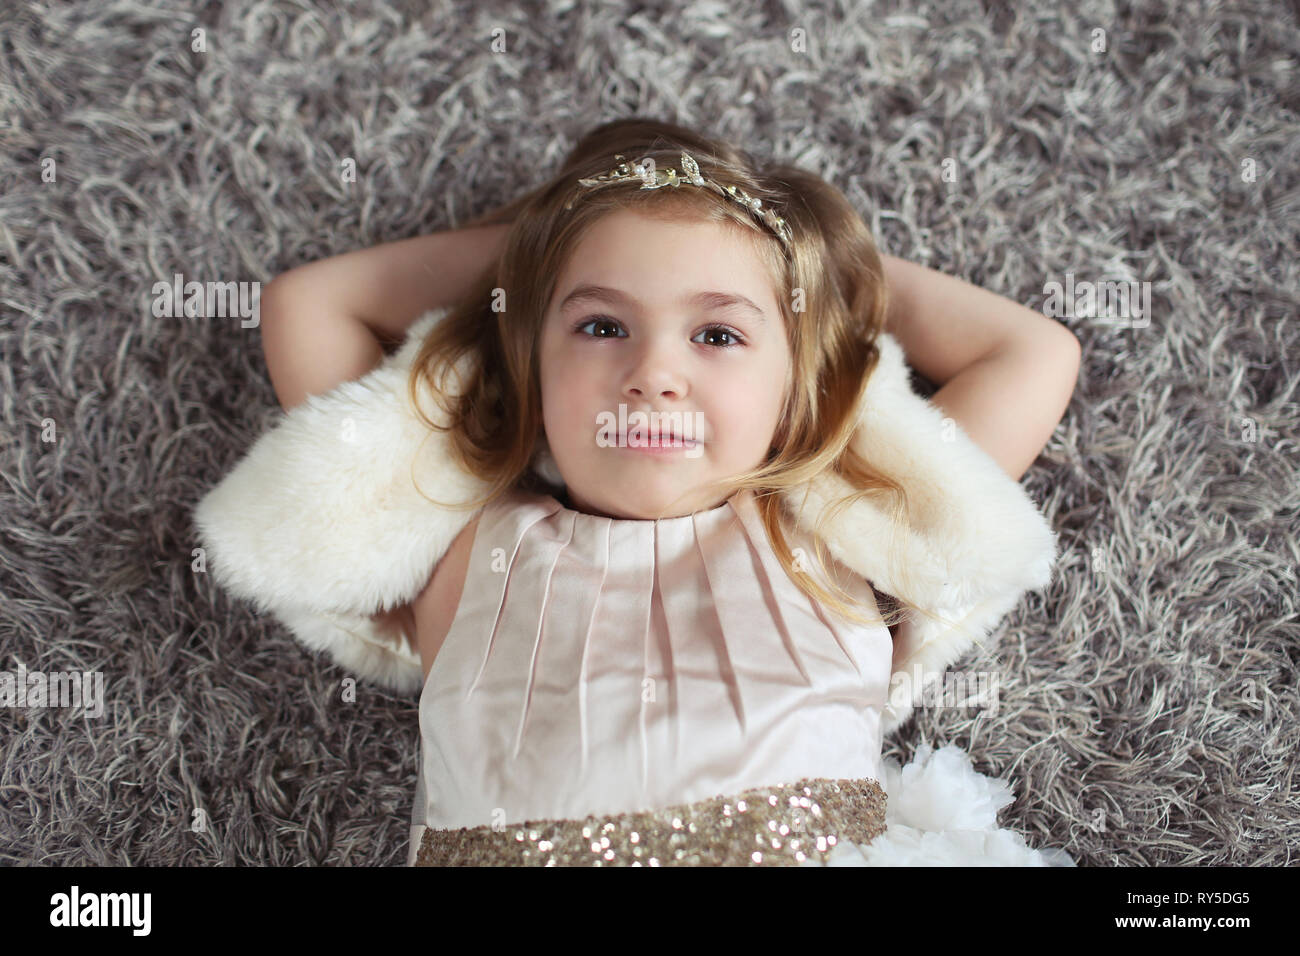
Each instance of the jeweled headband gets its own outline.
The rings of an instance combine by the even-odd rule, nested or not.
[[[781,240],[787,251],[791,249],[792,233],[784,219],[771,210],[763,208],[761,199],[747,195],[744,191],[733,185],[724,186],[702,176],[697,163],[689,154],[681,152],[682,173],[671,167],[657,168],[652,161],[629,164],[622,153],[614,156],[618,164],[614,169],[593,178],[582,178],[578,180],[579,187],[602,187],[614,184],[640,180],[642,189],[654,189],[666,186],[678,187],[684,184],[702,186],[743,205],[761,221]],[[571,209],[578,196],[579,189],[565,204],[565,210]]]

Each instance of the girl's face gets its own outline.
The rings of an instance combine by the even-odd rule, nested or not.
[[[624,208],[601,218],[583,236],[560,274],[544,318],[540,346],[540,380],[546,438],[575,510],[617,518],[646,519],[681,516],[720,505],[727,496],[703,485],[759,466],[767,457],[789,384],[791,358],[783,322],[768,273],[746,239],[725,225],[711,223],[667,222]],[[638,440],[678,446],[651,453],[632,447]],[[696,446],[683,446],[680,439],[698,439]]]

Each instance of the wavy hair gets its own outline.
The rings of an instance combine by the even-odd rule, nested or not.
[[[720,223],[747,232],[776,289],[792,360],[784,406],[766,460],[756,468],[723,481],[726,490],[752,489],[759,514],[781,564],[802,591],[846,618],[870,624],[882,619],[858,613],[850,595],[829,574],[821,529],[854,501],[867,497],[887,498],[896,529],[908,506],[906,491],[896,480],[874,468],[851,447],[862,395],[880,356],[877,338],[884,328],[887,294],[880,255],[868,227],[839,190],[816,175],[788,164],[758,161],[748,153],[673,123],[630,117],[598,126],[581,138],[549,181],[463,226],[511,225],[502,252],[427,336],[413,363],[409,384],[412,406],[431,429],[450,432],[449,446],[460,467],[489,485],[485,495],[463,507],[477,509],[517,489],[545,492],[533,467],[543,433],[538,350],[543,320],[563,265],[586,231],[602,216],[628,206],[659,218]],[[736,186],[782,215],[794,236],[789,250],[741,204],[699,187],[640,189],[637,182],[575,193],[577,180],[607,172],[620,152],[631,162],[651,156],[658,167],[678,166],[681,151],[691,153],[708,179]],[[854,490],[833,503],[814,531],[818,561],[827,586],[795,566],[787,536],[789,514],[779,493],[796,487],[830,469]],[[883,618],[891,627],[912,607],[884,594],[891,609]],[[418,399],[425,386],[441,407],[433,416],[426,414]],[[447,394],[441,386],[449,369],[461,379],[457,394]],[[503,294],[510,314],[493,307]],[[572,210],[563,206],[577,194]]]

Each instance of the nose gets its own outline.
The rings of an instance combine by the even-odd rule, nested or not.
[[[648,344],[641,352],[638,360],[628,374],[624,383],[623,394],[628,397],[652,401],[660,398],[681,399],[687,394],[688,388],[685,377],[681,372],[682,356],[674,356],[670,347],[656,347]]]

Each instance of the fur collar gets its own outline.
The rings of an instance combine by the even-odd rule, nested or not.
[[[423,683],[418,650],[385,637],[368,618],[380,610],[409,602],[424,588],[437,562],[474,513],[442,508],[421,497],[416,484],[431,498],[459,503],[473,499],[485,486],[449,462],[444,433],[432,432],[418,420],[407,398],[408,369],[425,336],[447,310],[426,312],[411,327],[404,345],[369,373],[293,408],[265,433],[196,508],[195,521],[209,566],[219,586],[278,618],[306,647],[326,652],[345,670],[403,692],[417,692]],[[931,403],[912,392],[901,348],[889,334],[880,336],[881,360],[865,389],[854,446],[868,461],[904,484],[913,510],[897,529],[885,511],[864,500],[844,510],[825,539],[828,551],[881,590],[937,615],[942,621],[915,615],[896,628],[890,701],[881,721],[888,735],[909,717],[925,686],[991,631],[1026,591],[1047,585],[1057,553],[1055,534],[1022,488]],[[821,511],[849,488],[841,478],[826,474],[786,495],[800,528],[811,532]],[[913,579],[905,582],[885,560],[891,533]],[[535,468],[555,485],[563,484],[544,446]],[[422,395],[422,406],[433,415],[437,404]]]

